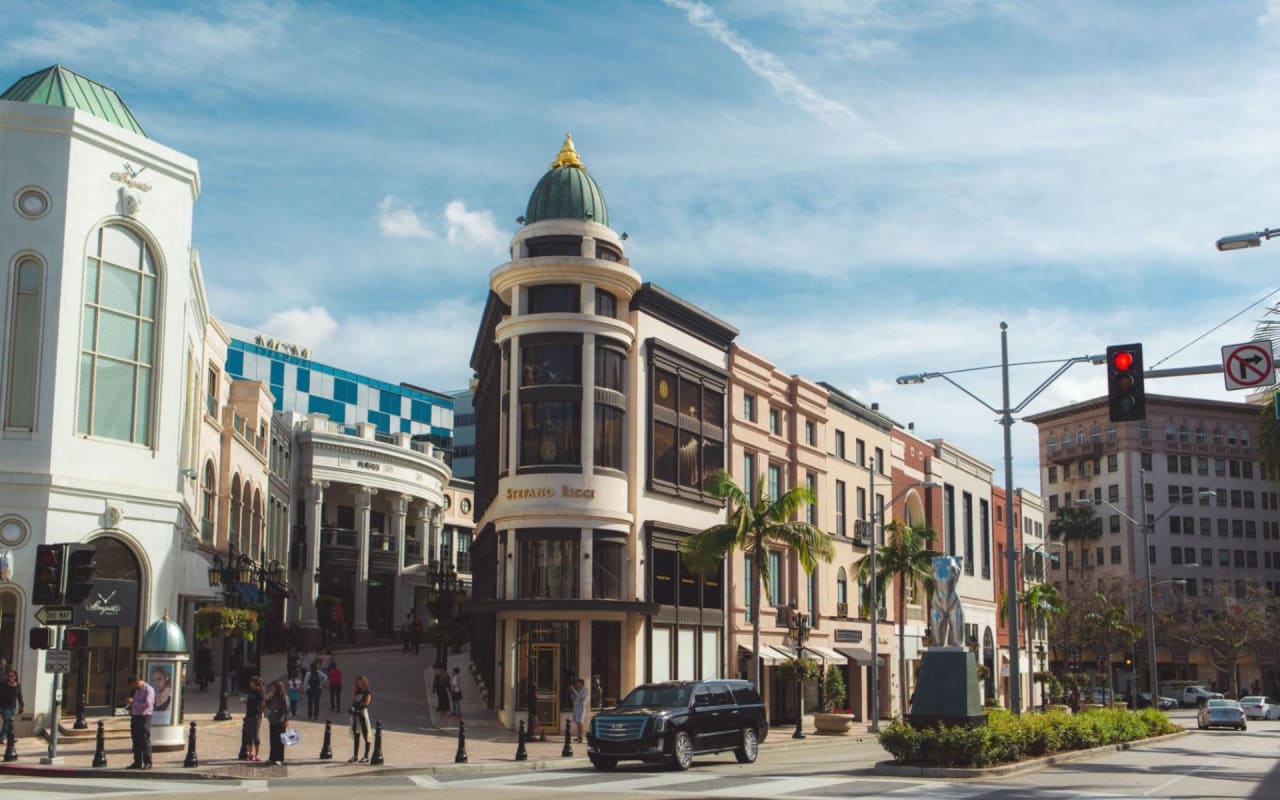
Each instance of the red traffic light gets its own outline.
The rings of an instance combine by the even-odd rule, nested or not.
[[[1123,371],[1128,371],[1133,365],[1134,359],[1133,354],[1129,351],[1118,351],[1113,356],[1113,364],[1116,369]]]
[[[68,649],[81,648],[87,647],[89,643],[89,629],[82,627],[68,627],[64,632],[63,646]]]

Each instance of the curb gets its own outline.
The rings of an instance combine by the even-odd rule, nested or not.
[[[1176,733],[1082,750],[1064,752],[1033,759],[983,768],[936,767],[901,765],[891,761],[876,762],[873,770],[878,774],[897,777],[958,779],[972,779],[1002,777],[1033,771],[1042,768],[1129,750],[1137,747],[1164,742],[1183,736],[1188,732],[1184,730]]]

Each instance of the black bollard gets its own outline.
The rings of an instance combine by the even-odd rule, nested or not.
[[[466,750],[465,724],[459,719],[458,743],[454,763],[468,763],[468,757]]]
[[[518,743],[514,761],[525,761],[529,758],[526,749],[526,740],[525,723],[522,719],[519,724],[518,735]]]
[[[104,768],[108,766],[107,759],[105,753],[105,743],[104,722],[100,720],[97,722],[96,737],[96,746],[92,762],[92,767],[97,768]]]
[[[561,753],[562,757],[572,757],[574,752],[571,746],[570,737],[570,721],[566,718],[565,725],[565,731],[564,746]]]
[[[237,759],[243,761],[248,760],[250,755],[249,746],[249,737],[248,730],[245,723],[242,723],[241,741],[241,747]]]
[[[3,758],[3,762],[10,762],[17,761],[18,757],[16,749],[16,739],[13,725],[11,725],[8,734],[6,746]]]
[[[375,722],[374,746],[372,755],[369,762],[371,766],[384,765],[384,759],[382,751],[382,726],[380,720]]]
[[[331,760],[333,757],[331,746],[331,722],[326,719],[322,748],[319,758],[322,760]]]
[[[190,723],[187,754],[183,764],[184,768],[195,768],[199,766],[198,758],[196,754],[197,740],[197,730],[196,721]]]

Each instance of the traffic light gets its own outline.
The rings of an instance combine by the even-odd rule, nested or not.
[[[53,637],[53,629],[48,627],[40,626],[30,628],[29,637],[29,648],[36,650],[46,650],[50,649],[54,646]]]
[[[65,549],[63,545],[42,544],[37,547],[35,569],[33,579],[32,603],[36,605],[58,605],[62,603],[63,570]]]
[[[1113,422],[1145,420],[1146,416],[1145,409],[1145,395],[1142,344],[1133,344],[1109,346],[1106,352],[1107,362],[1110,420]]]
[[[1124,665],[1127,667],[1131,667],[1133,664],[1133,658],[1129,655],[1124,656]]]
[[[87,598],[93,587],[93,578],[96,565],[95,559],[96,549],[94,545],[74,544],[68,547],[66,571],[67,578],[64,602],[69,605],[77,605]]]
[[[89,629],[84,627],[67,627],[64,633],[63,647],[69,649],[84,648],[88,646],[89,640]]]

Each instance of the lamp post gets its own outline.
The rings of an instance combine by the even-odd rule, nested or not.
[[[1007,578],[1008,592],[1017,592],[1017,566],[1018,550],[1014,545],[1012,453],[1011,432],[1015,414],[1020,412],[1072,366],[1077,363],[1105,364],[1105,355],[1090,355],[1068,358],[1056,370],[1015,407],[1011,407],[1010,401],[1007,323],[1000,322],[1001,342],[1002,407],[997,409],[951,378],[950,374],[973,371],[972,369],[922,373],[902,376],[896,379],[899,384],[917,384],[933,378],[942,378],[995,414],[999,415],[1003,431],[1003,450],[1004,454]],[[1021,714],[1021,674],[1017,604],[1009,603],[1011,706],[1015,714]]]
[[[876,511],[875,476],[881,465],[879,460],[873,456],[869,474],[868,514],[870,543],[869,548],[871,583],[870,591],[871,599],[870,617],[871,635],[870,707],[869,712],[870,720],[868,730],[872,733],[879,733],[880,708],[878,641],[878,632],[879,604],[877,555],[878,537],[876,527],[877,520],[883,529],[883,507]],[[923,481],[909,484],[892,497],[886,505],[891,509],[894,502],[914,488],[932,488],[938,485],[935,481]],[[900,676],[900,680],[905,680],[905,676]]]
[[[1216,241],[1215,246],[1220,251],[1228,251],[1260,246],[1262,241],[1271,239],[1280,235],[1280,229],[1267,229],[1259,232],[1245,233],[1222,237]]]
[[[1158,706],[1158,681],[1157,656],[1152,577],[1151,570],[1151,546],[1147,539],[1154,532],[1154,524],[1178,507],[1174,504],[1148,522],[1146,508],[1145,469],[1139,469],[1140,522],[1108,501],[1101,502],[1135,526],[1140,533],[1144,552],[1145,591],[1147,604],[1147,618],[1149,673],[1149,688],[1152,698],[1152,702]],[[1204,497],[1217,496],[1214,490],[1201,490],[1197,496]],[[1087,499],[1078,499],[1075,504],[1083,506],[1092,506],[1093,502]]]
[[[239,597],[238,583],[252,583],[254,576],[254,567],[252,559],[246,554],[238,553],[234,543],[231,542],[225,562],[219,554],[214,553],[208,573],[210,587],[221,589],[224,595],[224,602],[228,608],[237,608]],[[224,629],[222,645],[220,692],[219,708],[214,718],[217,722],[232,719],[228,708],[228,685],[229,655],[227,643],[228,637]]]
[[[796,660],[798,668],[803,659],[804,645],[809,629],[809,616],[805,613],[798,612],[793,601],[788,621],[788,626],[792,632],[796,646]],[[797,678],[796,685],[796,698],[797,718],[796,727],[792,739],[806,739],[802,728],[803,718],[803,680]]]
[[[446,631],[445,626],[451,619],[456,596],[464,590],[463,581],[456,571],[452,562],[432,561],[426,574],[428,599],[435,604],[437,630],[436,641],[436,656],[435,667],[440,668],[447,668],[447,644],[440,644]]]

